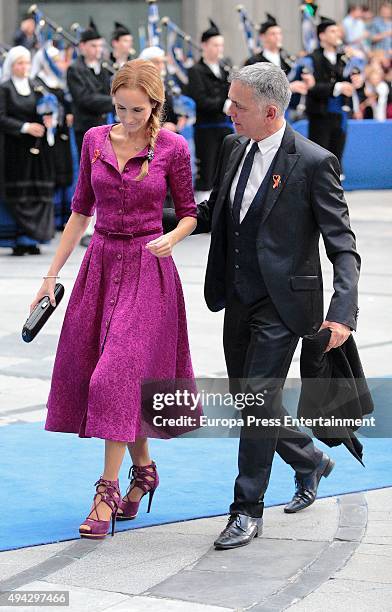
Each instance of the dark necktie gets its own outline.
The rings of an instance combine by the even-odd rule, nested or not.
[[[246,187],[251,171],[255,155],[258,149],[259,150],[257,141],[251,147],[245,158],[240,174],[235,192],[232,209],[234,221],[238,224],[240,223],[240,214],[241,206]]]

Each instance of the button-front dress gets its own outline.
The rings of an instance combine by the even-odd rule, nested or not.
[[[112,125],[91,128],[85,135],[81,155],[79,178],[71,207],[73,211],[89,216],[97,214],[96,229],[82,261],[67,307],[58,344],[47,405],[48,411],[45,430],[74,433],[80,436],[131,442],[138,436],[165,438],[171,435],[150,426],[141,411],[141,382],[145,379],[194,379],[188,341],[185,307],[181,283],[172,257],[158,258],[145,248],[146,243],[162,235],[162,211],[167,188],[171,190],[177,218],[196,217],[189,150],[184,137],[162,128],[157,137],[153,159],[149,164],[149,174],[140,181],[135,181],[147,152],[147,148],[128,161],[121,174],[109,135]],[[137,237],[126,237],[115,234],[135,233]]]

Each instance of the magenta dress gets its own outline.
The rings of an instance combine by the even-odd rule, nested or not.
[[[48,411],[45,430],[74,433],[80,436],[131,442],[138,436],[163,438],[172,436],[152,428],[144,418],[141,409],[141,382],[145,379],[194,379],[188,341],[185,307],[180,279],[172,257],[158,258],[144,247],[147,242],[162,235],[162,211],[168,185],[173,198],[177,218],[196,217],[196,206],[194,201],[189,150],[185,138],[162,128],[156,140],[154,159],[149,163],[149,173],[140,183],[133,180],[139,173],[147,148],[128,161],[121,174],[109,135],[112,125],[91,128],[84,137],[78,182],[71,207],[73,211],[89,216],[98,213],[95,228],[124,233],[154,232],[148,235],[131,238],[104,235],[95,231],[85,254],[70,297],[59,339],[47,405]]]

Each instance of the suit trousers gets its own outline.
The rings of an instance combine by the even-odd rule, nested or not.
[[[234,493],[234,501],[230,507],[230,513],[240,513],[255,517],[262,517],[264,505],[263,498],[268,485],[274,453],[277,452],[286,463],[290,464],[298,475],[311,473],[318,465],[322,457],[322,451],[315,447],[310,436],[295,427],[279,426],[259,426],[247,425],[247,416],[253,414],[261,418],[282,418],[288,414],[281,402],[282,390],[299,337],[289,330],[281,319],[269,296],[261,299],[252,305],[243,304],[234,294],[226,305],[224,324],[224,348],[231,393],[244,392],[251,393],[253,397],[258,393],[263,393],[266,401],[263,407],[250,407],[243,410],[243,417],[245,424],[241,429],[239,445],[238,466],[239,472],[235,482]]]
[[[346,135],[342,127],[342,115],[337,113],[329,113],[326,115],[309,115],[309,131],[308,136],[310,140],[318,144],[332,153],[336,156],[341,164],[342,160],[346,137]]]

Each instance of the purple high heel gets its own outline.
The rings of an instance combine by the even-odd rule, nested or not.
[[[97,493],[94,496],[94,507],[90,513],[89,516],[95,511],[98,517],[97,507],[100,501],[106,503],[112,511],[111,519],[112,523],[112,528],[111,535],[114,536],[116,518],[121,496],[118,479],[115,481],[106,480],[101,476],[95,484]],[[109,534],[110,520],[104,520],[94,519],[87,517],[83,524],[91,526],[91,531],[80,527],[79,532],[81,537],[99,539],[103,539]],[[103,485],[106,487],[102,492],[97,489]],[[96,502],[97,496],[101,496],[98,504]]]
[[[155,463],[153,460],[150,465],[142,466],[132,465],[129,471],[128,477],[131,481],[126,493],[126,498],[133,488],[137,487],[143,490],[143,494],[139,501],[122,500],[119,505],[119,509],[122,510],[122,514],[117,514],[117,520],[130,520],[136,517],[142,497],[148,493],[149,493],[149,498],[147,512],[149,513],[155,491],[159,484],[159,478]],[[154,479],[150,481],[149,477]]]

